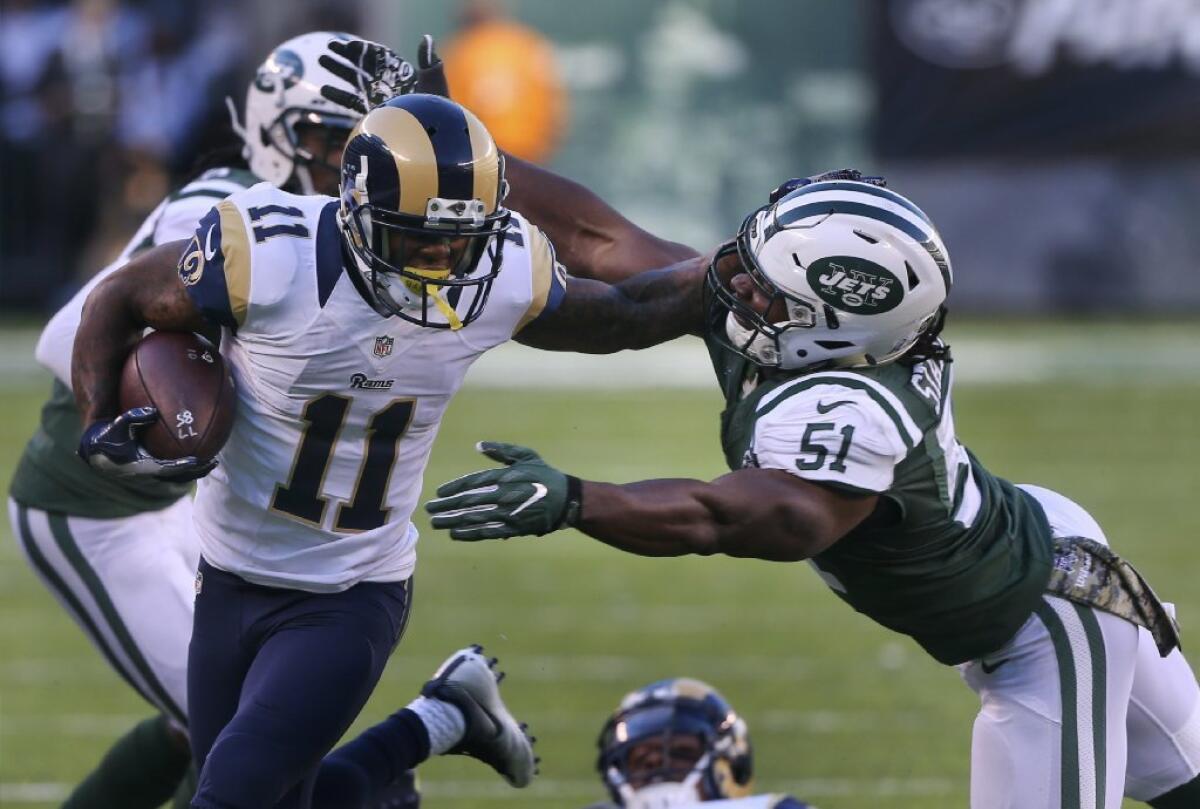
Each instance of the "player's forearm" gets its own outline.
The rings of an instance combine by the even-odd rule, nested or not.
[[[125,283],[118,272],[101,283],[87,297],[73,346],[71,368],[72,386],[84,425],[90,424],[100,419],[115,416],[118,410],[117,389],[123,360],[146,326],[136,315]]]
[[[202,332],[209,326],[186,293],[176,268],[187,242],[176,240],[144,252],[96,286],[85,303],[72,354],[72,386],[85,424],[117,414],[117,388],[124,359],[147,327],[164,330]]]
[[[718,538],[720,532],[717,517],[705,503],[701,493],[708,484],[692,479],[658,479],[625,484],[615,484],[585,481],[582,485],[582,509],[575,527],[590,536],[624,551],[645,556],[676,556],[690,554],[710,555],[719,551]]]
[[[642,349],[688,334],[701,332],[704,318],[704,260],[696,258],[672,267],[640,274],[614,286],[580,280],[569,285],[563,302],[553,314],[532,324],[516,336],[519,341],[542,349],[602,354],[631,349]]]
[[[661,479],[628,484],[583,483],[580,516],[575,527],[601,541],[627,551],[645,556],[708,555],[720,553],[735,557],[780,561],[798,561],[812,557],[833,543],[842,533],[835,520],[821,509],[792,498],[780,500],[763,487],[755,497],[755,483],[770,483],[751,471],[753,479],[730,485],[737,474],[747,478],[744,470],[710,482],[682,479]]]
[[[508,206],[522,213],[546,233],[555,247],[558,260],[574,275],[614,284],[647,270],[671,265],[698,255],[691,247],[655,237],[631,222],[585,187],[542,168],[514,157],[506,156],[506,172],[512,189],[506,201]]]

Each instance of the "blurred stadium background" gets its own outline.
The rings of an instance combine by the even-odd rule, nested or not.
[[[1200,649],[1200,518],[1195,508],[1200,450],[1200,228],[1200,2],[1181,0],[609,0],[602,3],[514,0],[501,4],[372,0],[208,0],[6,0],[0,22],[0,481],[5,486],[49,384],[31,357],[40,322],[109,258],[200,152],[229,138],[224,96],[240,101],[254,66],[276,42],[307,29],[348,29],[411,51],[423,31],[438,36],[458,97],[486,118],[502,143],[587,184],[649,230],[702,247],[717,244],[783,178],[851,164],[886,176],[938,221],[957,268],[950,333],[958,361],[960,435],[999,474],[1056,488],[1083,503],[1182,616],[1186,649]],[[422,771],[429,807],[577,807],[601,796],[593,765],[595,733],[623,692],[659,677],[687,674],[710,680],[750,719],[761,788],[792,791],[826,808],[948,809],[965,805],[973,694],[911,644],[850,613],[803,567],[721,559],[657,561],[625,557],[577,536],[464,548],[426,530],[414,621],[363,721],[401,706],[449,649],[477,640],[504,659],[510,700],[533,723],[545,761],[540,782],[516,794],[472,761],[434,761]],[[614,479],[720,473],[715,396],[701,352],[685,341],[637,355],[581,360],[505,348],[484,359],[451,409],[427,476],[431,484],[478,466],[472,443],[489,437],[531,444],[578,474]],[[52,806],[143,709],[26,569],[5,524],[0,535],[0,806]]]

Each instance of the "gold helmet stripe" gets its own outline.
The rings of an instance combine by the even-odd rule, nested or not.
[[[375,109],[361,122],[362,132],[379,137],[384,143],[395,159],[397,175],[400,179],[399,212],[424,217],[428,200],[438,195],[437,159],[431,140],[419,120],[406,110],[393,107],[383,107]]]
[[[464,115],[467,125],[474,166],[474,181],[473,190],[474,198],[481,200],[484,204],[486,214],[492,214],[499,206],[499,154],[495,142],[482,123],[474,114],[464,109]]]

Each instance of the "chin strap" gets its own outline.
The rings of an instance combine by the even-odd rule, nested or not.
[[[443,291],[431,285],[405,279],[404,284],[414,293],[418,294],[422,293],[433,299],[436,308],[447,320],[452,331],[456,331],[462,328],[463,324],[456,311],[443,296]],[[410,274],[433,280],[442,280],[449,277],[450,269],[425,269],[406,266],[405,271]]]

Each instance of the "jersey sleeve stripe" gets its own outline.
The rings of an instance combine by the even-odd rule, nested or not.
[[[234,204],[224,201],[216,206],[220,213],[221,251],[224,257],[224,270],[231,314],[238,326],[244,323],[248,306],[250,293],[250,244],[246,228],[240,212]]]
[[[186,291],[204,318],[215,325],[234,328],[238,325],[231,310],[224,269],[224,254],[222,248],[221,213],[218,207],[214,207],[201,218],[199,227],[180,260],[178,267],[179,275]]]
[[[901,424],[914,445],[922,440],[923,432],[900,399],[889,389],[871,378],[857,374],[834,371],[828,371],[819,373],[819,378],[833,380],[840,383],[853,382],[857,383],[872,391],[883,400],[888,402],[895,414],[893,418]]]
[[[565,292],[566,280],[565,275],[559,272],[553,247],[545,235],[538,229],[530,227],[529,256],[532,292],[530,306],[517,325],[516,331],[519,331],[542,314],[554,311],[558,306]]]
[[[200,197],[206,197],[216,199],[221,199],[240,189],[235,189],[227,191],[213,188],[206,188],[202,187],[190,190],[184,189],[171,196],[169,202],[174,202],[186,199]]]
[[[844,378],[832,379],[825,378],[827,373],[817,377],[808,377],[799,379],[774,391],[760,402],[756,417],[761,418],[788,399],[791,394],[823,385],[838,388],[858,390],[866,393],[893,423],[907,451],[913,450],[921,439],[921,435],[903,409],[898,402],[893,403],[879,391],[888,392],[880,386],[872,387],[864,378],[848,375]]]
[[[341,248],[336,221],[338,202],[332,201],[322,209],[317,230],[315,246],[318,300],[319,305],[323,308],[326,304],[343,271]]]

